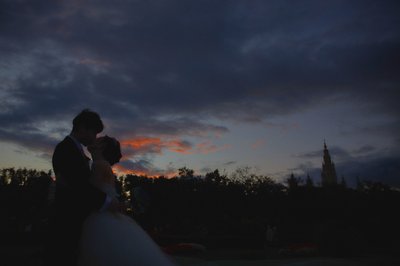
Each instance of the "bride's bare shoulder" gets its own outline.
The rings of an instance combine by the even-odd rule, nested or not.
[[[114,174],[110,165],[107,161],[94,161],[92,167],[92,181],[96,183],[105,184],[113,184],[114,182]]]

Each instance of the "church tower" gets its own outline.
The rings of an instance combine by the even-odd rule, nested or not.
[[[338,185],[337,184],[337,177],[335,168],[334,164],[331,159],[329,152],[326,145],[325,140],[324,143],[324,151],[321,176],[322,181],[321,183],[323,187],[332,186]]]

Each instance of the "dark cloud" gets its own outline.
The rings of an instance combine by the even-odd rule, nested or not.
[[[363,146],[357,149],[352,151],[354,153],[358,155],[369,154],[367,153],[374,152],[376,149],[377,148],[371,145],[366,145],[364,146]]]
[[[394,155],[390,156],[360,161],[351,161],[340,164],[337,165],[337,171],[346,178],[347,177],[350,179],[351,183],[355,183],[357,176],[362,181],[367,181],[380,182],[394,186],[400,187],[400,183],[398,174],[400,170],[400,155]]]
[[[322,1],[304,1],[293,3],[278,1],[163,1],[159,0],[143,1],[20,1],[2,0],[0,4],[0,63],[1,95],[0,122],[4,129],[0,134],[1,140],[25,144],[27,139],[37,139],[38,146],[47,147],[53,143],[55,138],[69,130],[61,129],[60,121],[70,121],[81,109],[89,107],[99,112],[107,123],[110,133],[120,138],[142,135],[204,136],[229,132],[227,128],[210,122],[214,118],[257,123],[278,115],[293,114],[336,99],[346,100],[365,107],[366,112],[384,114],[393,118],[391,122],[374,129],[395,135],[399,132],[399,90],[400,64],[399,3],[395,1]],[[331,149],[332,154],[345,158],[351,158],[341,150]],[[33,128],[29,131],[19,131],[21,123]],[[317,156],[312,154],[302,154],[302,158]],[[43,131],[43,122],[49,127]],[[365,128],[364,133],[375,128]]]
[[[17,134],[15,132],[11,132],[4,129],[0,129],[0,138],[2,141],[6,140],[13,143],[18,144],[19,148],[26,149],[36,151],[41,157],[45,157],[48,159],[53,150],[56,143],[57,143],[55,139],[48,137],[44,134],[36,132],[25,133],[21,133]],[[18,132],[23,132],[22,130]]]
[[[228,166],[233,165],[237,163],[236,161],[229,161],[223,164],[224,166]]]

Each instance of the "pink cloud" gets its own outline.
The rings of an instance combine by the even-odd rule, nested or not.
[[[213,153],[225,150],[231,147],[231,145],[227,144],[224,145],[219,147],[216,145],[211,143],[211,141],[206,141],[196,145],[196,153],[205,154]]]
[[[259,149],[265,146],[266,145],[266,141],[262,139],[258,139],[260,140],[257,140],[251,144],[251,148],[254,150]]]
[[[192,148],[190,143],[186,141],[176,139],[170,140],[164,140],[160,138],[156,137],[146,137],[137,137],[127,140],[121,141],[121,145],[124,152],[125,156],[142,155],[150,153],[161,154],[163,150],[168,150],[173,152],[185,154],[189,154]]]

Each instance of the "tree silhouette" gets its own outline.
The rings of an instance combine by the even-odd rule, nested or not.
[[[299,186],[302,180],[300,179],[302,178],[296,178],[293,173],[292,173],[288,179],[286,179],[286,183],[288,184],[289,191],[291,191],[296,190]]]
[[[347,184],[343,175],[341,178],[341,183],[339,184],[343,187],[341,188],[347,188]]]
[[[221,184],[225,183],[227,181],[227,177],[226,175],[222,175],[220,174],[218,169],[217,169],[212,172],[206,173],[205,177],[205,181],[208,182],[212,183]]]
[[[306,183],[306,187],[308,188],[312,188],[314,187],[314,183],[310,176],[307,174]]]
[[[190,169],[185,166],[186,167],[179,168],[178,171],[180,177],[183,178],[193,178],[194,176],[194,170],[192,169]]]

